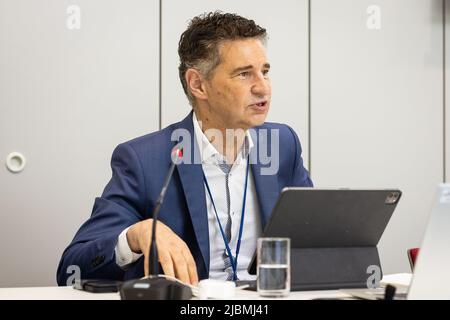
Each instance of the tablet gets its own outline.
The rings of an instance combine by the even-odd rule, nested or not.
[[[272,212],[271,216],[263,231],[262,237],[287,237],[291,239],[291,274],[292,288],[296,286],[296,281],[303,283],[305,288],[320,289],[322,280],[325,288],[330,288],[354,286],[368,277],[366,264],[379,264],[378,252],[376,247],[403,193],[397,189],[334,189],[304,188],[292,187],[283,189]],[[249,274],[256,274],[256,251],[248,268]],[[340,266],[346,270],[339,270]],[[329,283],[335,281],[334,285]]]

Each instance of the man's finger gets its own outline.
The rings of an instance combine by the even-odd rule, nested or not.
[[[163,273],[168,276],[175,277],[174,267],[173,264],[172,259],[166,249],[160,249],[162,250],[158,250],[159,256],[159,261],[163,270]]]
[[[180,280],[185,283],[190,283],[189,274],[186,260],[181,250],[177,249],[172,252],[172,258],[176,275],[176,277]]]
[[[186,249],[182,250],[182,254],[183,254],[185,259],[187,263],[188,273],[189,273],[190,283],[193,285],[197,285],[198,283],[198,277],[196,265],[195,261],[191,253],[187,247],[186,245]]]
[[[144,254],[144,275],[147,276],[149,275],[149,256],[146,254]]]

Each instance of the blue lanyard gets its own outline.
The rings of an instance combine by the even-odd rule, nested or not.
[[[243,201],[239,234],[236,250],[236,254],[234,258],[231,251],[231,249],[229,246],[228,241],[219,218],[210,188],[205,175],[203,171],[203,178],[215,213],[224,242],[227,253],[230,260],[233,271],[233,280],[237,280],[237,264],[241,243],[243,228],[244,224],[245,208],[246,203],[247,187],[249,172],[249,157],[248,155],[247,160],[246,175],[244,187],[244,192]]]

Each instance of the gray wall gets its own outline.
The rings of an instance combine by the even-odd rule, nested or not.
[[[268,54],[272,65],[273,101],[268,120],[288,123],[298,132],[304,149],[304,157],[317,187],[385,188],[398,187],[404,191],[404,196],[379,246],[385,273],[409,271],[405,249],[419,245],[437,183],[442,182],[444,173],[444,48],[444,25],[442,0],[379,0],[381,25],[367,9],[374,3],[364,0],[311,0],[288,0],[280,2],[248,0],[188,1],[164,0],[160,12],[159,1],[82,0],[64,1],[0,0],[0,158],[2,162],[10,152],[19,151],[26,155],[27,165],[22,173],[14,174],[0,166],[0,251],[2,255],[0,267],[0,287],[55,285],[55,272],[60,255],[78,228],[90,215],[94,198],[101,193],[110,176],[109,161],[114,145],[179,120],[190,110],[178,79],[178,59],[176,50],[179,36],[192,16],[215,9],[236,12],[252,18],[269,30]],[[81,10],[81,29],[67,29],[67,6],[77,4]],[[450,178],[450,137],[447,129],[446,175]],[[447,3],[446,38],[450,35],[449,24],[450,3]],[[446,70],[450,64],[449,50],[445,50]],[[450,80],[446,79],[445,90],[449,98]],[[447,106],[446,122],[450,123],[450,112]],[[158,50],[161,35],[161,56]]]

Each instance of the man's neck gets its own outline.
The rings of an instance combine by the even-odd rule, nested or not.
[[[246,134],[246,129],[240,128],[234,128],[227,125],[218,119],[210,115],[203,114],[200,112],[194,111],[201,129],[209,141],[219,153],[223,155],[226,159],[228,164],[233,164],[235,161],[243,145]],[[216,136],[220,131],[222,139]]]

